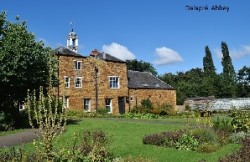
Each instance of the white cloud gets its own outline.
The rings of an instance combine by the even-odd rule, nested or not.
[[[229,53],[233,60],[234,59],[238,59],[248,56],[250,56],[250,45],[246,46],[241,46],[241,47],[237,49],[233,49],[229,51]],[[221,50],[217,49],[215,49],[215,52],[218,57],[218,58],[222,58],[223,56]]]
[[[102,50],[103,51],[122,60],[127,60],[134,59],[136,58],[134,54],[128,50],[128,48],[124,46],[114,42],[109,45],[103,45]]]
[[[159,47],[161,48],[157,48],[156,47],[155,52],[157,56],[156,60],[153,62],[157,65],[166,65],[175,63],[179,62],[183,62],[183,61],[182,57],[177,53],[179,52],[177,52],[172,49],[165,47]]]
[[[231,54],[232,58],[239,59],[246,56],[250,56],[250,45],[246,46],[241,46],[241,48],[237,49],[232,49],[234,50],[230,51],[230,56]]]

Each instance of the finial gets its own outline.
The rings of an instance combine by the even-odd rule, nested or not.
[[[70,22],[71,28],[71,32],[73,32],[74,26],[73,27],[73,22],[72,21]]]

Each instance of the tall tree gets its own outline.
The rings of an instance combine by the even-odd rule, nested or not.
[[[232,60],[230,56],[227,44],[224,42],[222,42],[221,45],[221,49],[223,57],[222,58],[222,62],[221,62],[223,67],[223,71],[222,76],[223,76],[223,80],[224,88],[223,86],[224,93],[224,97],[235,97],[236,95],[236,76],[233,64],[232,65]]]
[[[19,117],[19,113],[18,106],[20,102],[24,101],[27,93],[27,88],[32,90],[37,89],[41,86],[47,87],[49,84],[51,67],[54,65],[52,56],[51,49],[43,46],[45,45],[41,42],[36,42],[33,34],[27,31],[26,22],[20,22],[18,16],[13,24],[6,20],[6,13],[2,12],[0,16],[0,58],[0,113],[4,113],[6,119],[9,123],[13,123],[16,127],[20,124]]]
[[[237,74],[237,89],[238,91],[237,96],[240,97],[250,97],[250,67],[245,66],[239,70]]]
[[[213,61],[212,57],[211,52],[208,46],[206,46],[205,49],[205,55],[203,59],[203,65],[204,75],[205,75],[203,79],[202,86],[203,84],[202,92],[203,90],[202,96],[216,96],[216,81],[215,83],[216,75],[216,70]]]
[[[192,68],[191,70],[184,72],[177,72],[177,74],[175,75],[169,73],[167,74],[162,75],[161,78],[162,80],[171,85],[176,89],[177,103],[178,104],[183,104],[184,100],[187,98],[192,97],[203,96],[201,89],[202,89],[202,82],[204,77],[204,73],[202,69],[200,68]]]
[[[151,63],[142,61],[142,60],[139,61],[136,59],[132,60],[126,60],[128,69],[129,70],[144,72],[149,72],[156,76],[157,75],[157,71],[156,70]]]
[[[216,74],[216,70],[214,65],[212,57],[211,52],[208,46],[206,46],[205,49],[205,55],[203,59],[203,69],[206,76],[212,76]]]

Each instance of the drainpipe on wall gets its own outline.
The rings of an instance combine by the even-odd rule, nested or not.
[[[128,95],[128,100],[129,112],[131,111],[130,98],[130,94],[128,82],[129,82],[128,73],[128,67],[126,72],[127,72],[126,76],[127,74],[127,81]],[[126,66],[127,68],[127,64],[126,62]]]
[[[98,105],[98,69],[95,65],[95,71],[94,69],[95,73],[95,98],[96,100],[95,107],[97,113]]]
[[[59,61],[60,63],[59,59],[59,55],[58,56],[58,69],[57,67],[58,73],[58,77],[57,75],[58,79],[57,77],[58,84],[57,82],[58,90],[58,101],[59,99],[59,94],[60,96],[59,89]],[[59,53],[57,50],[58,55]]]

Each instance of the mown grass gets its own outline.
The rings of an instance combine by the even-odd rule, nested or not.
[[[197,162],[203,159],[207,162],[213,162],[218,161],[219,158],[224,156],[239,148],[239,145],[231,144],[225,146],[216,152],[212,153],[201,153],[190,151],[177,150],[175,149],[159,147],[151,145],[144,145],[142,142],[142,138],[146,135],[154,133],[159,133],[163,131],[171,131],[180,129],[187,128],[187,119],[180,118],[176,119],[155,119],[153,120],[149,119],[145,120],[139,119],[110,119],[84,118],[83,120],[73,124],[68,125],[66,132],[62,134],[58,140],[55,145],[57,148],[68,147],[72,146],[73,142],[73,133],[80,133],[87,130],[102,130],[106,132],[110,137],[110,145],[109,150],[117,157],[122,157],[122,158],[131,156],[134,157],[142,157],[146,159],[150,159],[154,161],[160,162],[164,162],[168,161],[173,162]],[[31,143],[24,146],[26,151],[34,151],[34,147]]]
[[[110,151],[116,156],[121,157],[126,157],[130,156],[135,157],[144,157],[147,159],[151,159],[158,162],[164,162],[169,161],[173,162],[188,161],[192,162],[195,161],[199,161],[203,159],[207,162],[211,162],[218,161],[219,158],[225,156],[240,147],[238,145],[230,144],[223,147],[219,151],[212,153],[200,153],[189,151],[184,151],[167,148],[160,147],[149,145],[144,145],[142,142],[142,138],[146,135],[159,132],[166,131],[171,131],[181,129],[187,127],[186,123],[186,119],[175,119],[147,120],[125,119],[83,119],[82,121],[74,125],[69,125],[67,128],[67,132],[62,135],[58,142],[58,146],[68,146],[72,145],[72,141],[73,133],[80,132],[87,130],[103,130],[108,133],[111,139],[110,147]]]

